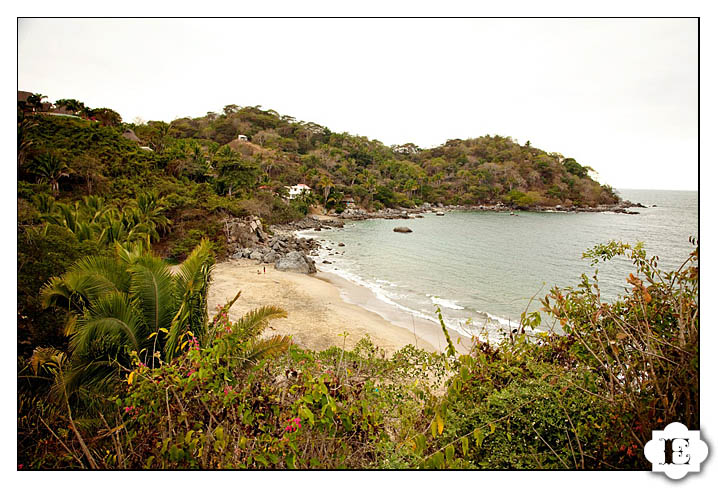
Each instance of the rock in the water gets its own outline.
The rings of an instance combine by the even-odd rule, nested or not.
[[[292,251],[281,257],[276,261],[275,266],[276,269],[282,271],[290,271],[308,274],[316,273],[316,268],[314,262],[303,253],[296,251]]]
[[[340,247],[344,247],[345,245],[345,244],[340,242],[339,244],[338,242],[338,246]]]
[[[395,232],[402,233],[409,233],[413,232],[410,228],[403,226],[398,226],[400,227],[396,227],[392,230]]]

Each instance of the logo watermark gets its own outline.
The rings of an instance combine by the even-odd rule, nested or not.
[[[664,472],[670,479],[680,479],[690,472],[699,472],[701,463],[708,457],[708,445],[700,439],[700,430],[688,430],[686,426],[677,422],[672,422],[663,430],[653,430],[652,435],[652,440],[648,442],[644,448],[644,455],[652,464],[652,472]]]

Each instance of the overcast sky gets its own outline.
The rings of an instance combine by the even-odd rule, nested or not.
[[[363,135],[390,144],[413,142],[426,149],[452,139],[498,134],[573,158],[598,170],[598,180],[618,188],[697,189],[698,155],[697,21],[692,19],[545,20],[489,19],[260,20],[254,19],[161,20],[32,19],[19,21],[18,88],[47,95],[50,101],[74,97],[93,107],[113,107],[128,123],[137,118],[168,121],[181,116],[200,116],[229,104],[256,105],[329,127],[334,131]]]

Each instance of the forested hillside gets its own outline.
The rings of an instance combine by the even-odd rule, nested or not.
[[[411,143],[393,147],[363,137],[336,133],[315,123],[298,122],[294,118],[256,107],[226,106],[222,114],[210,113],[200,118],[138,124],[122,124],[120,116],[109,109],[88,109],[73,99],[57,101],[65,111],[86,117],[65,117],[54,114],[24,113],[19,123],[19,197],[26,198],[46,192],[62,202],[76,201],[86,195],[101,195],[108,201],[124,202],[146,191],[156,192],[171,223],[172,237],[159,245],[164,254],[180,259],[205,235],[220,243],[222,217],[257,214],[268,223],[284,222],[301,217],[313,202],[340,213],[349,197],[366,209],[416,205],[424,202],[471,205],[500,202],[517,207],[546,206],[591,206],[615,203],[618,199],[609,187],[600,185],[588,176],[589,169],[570,158],[517,143],[508,137],[488,136],[467,140],[451,140],[436,148],[422,149]],[[311,199],[299,199],[290,205],[283,198],[285,185],[308,184],[314,191]],[[247,141],[238,140],[239,135],[246,135]]]

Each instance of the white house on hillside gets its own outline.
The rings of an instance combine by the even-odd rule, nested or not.
[[[248,139],[246,135],[239,134],[237,138],[238,141],[242,141],[244,142],[248,141]]]
[[[293,199],[300,195],[303,191],[311,192],[311,188],[303,183],[292,186],[284,186],[288,191],[289,195],[289,199]]]

